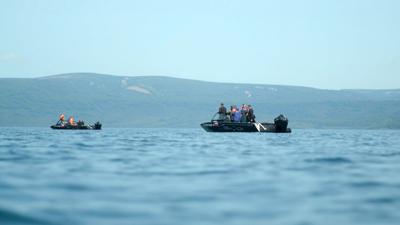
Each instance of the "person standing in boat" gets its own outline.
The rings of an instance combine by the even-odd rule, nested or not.
[[[227,113],[229,117],[229,121],[232,122],[234,122],[234,115],[237,110],[237,106],[235,105],[231,105],[230,107],[230,111]]]
[[[240,122],[241,120],[241,114],[239,110],[236,106],[234,106],[232,112],[232,122]]]
[[[248,122],[247,119],[248,108],[246,104],[242,104],[241,110],[240,111],[241,115],[241,119],[240,122]]]
[[[221,103],[219,109],[218,113],[219,115],[219,120],[225,120],[226,118],[227,110],[225,106],[224,107],[224,103]]]
[[[230,122],[234,122],[234,116],[235,110],[236,110],[234,105],[231,105],[230,107],[230,111],[228,113],[230,121]]]
[[[248,109],[247,118],[248,121],[254,123],[255,121],[255,117],[253,107],[250,105],[248,105]]]
[[[233,117],[232,115],[233,115],[232,111],[233,113],[233,107],[231,104],[230,109],[231,110],[227,112],[227,121],[228,121],[232,122],[233,118],[232,120]]]

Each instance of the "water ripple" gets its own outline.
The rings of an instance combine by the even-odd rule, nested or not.
[[[26,216],[22,214],[8,210],[0,208],[0,223],[3,224],[17,224],[15,225],[22,224],[32,224],[43,225],[50,224],[49,222],[41,220],[31,217]]]
[[[354,163],[349,158],[343,157],[320,157],[322,158],[317,158],[305,159],[306,162],[313,163],[319,163],[326,164],[324,163],[335,164],[352,163]]]

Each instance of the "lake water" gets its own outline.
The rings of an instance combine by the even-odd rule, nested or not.
[[[238,224],[242,225],[273,224],[315,225],[320,224],[342,225],[347,224],[400,224],[400,131],[379,130],[294,130],[292,134],[254,133],[207,133],[200,129],[106,129],[99,131],[63,131],[46,128],[1,128],[0,133],[0,224],[57,224],[62,225],[101,224],[183,224]]]

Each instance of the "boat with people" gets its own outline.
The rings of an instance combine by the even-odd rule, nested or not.
[[[222,102],[219,110],[213,117],[210,122],[206,122],[199,124],[203,129],[208,132],[261,132],[284,133],[291,133],[291,129],[288,126],[288,118],[283,115],[282,114],[275,118],[273,123],[263,122],[256,122],[254,112],[251,106],[243,104],[240,110],[235,106],[231,106],[231,111],[227,112],[226,108],[224,106]]]
[[[54,129],[69,130],[101,130],[102,125],[98,120],[95,124],[91,125],[86,125],[85,122],[80,120],[77,122],[74,121],[74,117],[70,116],[67,122],[65,120],[65,116],[62,114],[61,114],[58,121],[55,125],[51,125],[50,128]]]

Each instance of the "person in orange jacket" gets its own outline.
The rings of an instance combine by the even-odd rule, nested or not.
[[[68,121],[69,125],[75,126],[76,125],[74,121],[74,117],[72,116],[70,117],[69,117]]]

